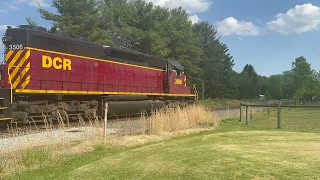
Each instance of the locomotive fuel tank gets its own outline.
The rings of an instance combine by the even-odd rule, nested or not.
[[[118,115],[116,116],[123,115],[135,115],[139,114],[145,110],[147,113],[151,113],[152,111],[153,110],[161,108],[165,106],[165,102],[163,101],[156,101],[148,100],[145,100],[141,101],[108,101],[108,114],[113,115]]]
[[[107,100],[114,101],[138,101],[147,100],[148,98],[148,96],[144,95],[110,95],[103,97],[107,99]]]

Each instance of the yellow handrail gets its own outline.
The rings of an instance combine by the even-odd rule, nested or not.
[[[195,83],[193,86],[193,91],[195,95],[195,101],[198,101],[198,94]]]
[[[13,93],[12,89],[13,91],[12,86],[12,82],[10,72],[8,67],[8,74],[10,85],[10,91],[11,89],[10,98],[10,104],[14,103],[13,102]]]

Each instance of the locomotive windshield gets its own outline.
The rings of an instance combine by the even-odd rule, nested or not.
[[[13,28],[9,27],[8,28],[6,31],[5,35],[2,39],[2,41],[6,48],[6,50],[17,50],[22,49],[26,46],[28,45],[27,42],[27,35],[26,37],[27,32],[22,29],[17,28]]]

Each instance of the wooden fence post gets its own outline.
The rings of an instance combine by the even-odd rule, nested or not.
[[[280,120],[281,116],[280,118],[281,112],[281,107],[282,106],[278,105],[277,110],[277,128],[281,128],[280,124]]]
[[[291,111],[291,107],[290,109],[291,104],[289,100],[289,111]]]
[[[248,121],[248,105],[246,105],[246,124],[247,126],[249,122]]]
[[[268,109],[268,115],[270,115],[270,107],[266,108]],[[268,101],[268,106],[270,103],[269,102],[271,101]]]
[[[242,122],[242,104],[240,102],[240,120],[238,121]]]
[[[250,110],[250,120],[252,120],[252,108],[254,107],[251,107]]]

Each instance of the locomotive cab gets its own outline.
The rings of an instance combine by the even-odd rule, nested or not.
[[[169,80],[170,86],[170,93],[177,93],[190,94],[191,92],[191,90],[189,86],[187,86],[187,78],[185,74],[184,73],[184,68],[179,62],[175,61],[168,60],[169,64],[169,76],[170,82]]]

